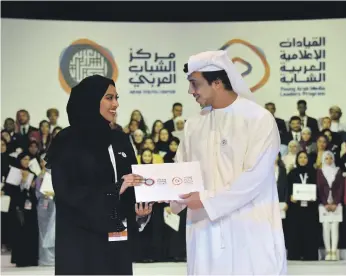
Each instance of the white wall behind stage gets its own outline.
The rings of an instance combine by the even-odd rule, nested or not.
[[[17,109],[26,108],[31,114],[31,124],[36,125],[44,118],[46,109],[50,107],[57,107],[61,112],[60,124],[64,126],[69,125],[65,109],[68,98],[68,88],[85,76],[96,73],[113,76],[116,80],[117,88],[120,95],[119,123],[125,125],[128,121],[130,113],[133,109],[141,109],[149,125],[157,118],[165,120],[171,116],[170,110],[173,102],[182,102],[184,106],[184,116],[188,117],[198,111],[199,107],[187,92],[188,86],[185,75],[182,70],[189,56],[202,51],[219,49],[229,41],[228,54],[237,64],[239,71],[244,72],[246,81],[253,89],[259,104],[271,101],[277,104],[277,116],[287,119],[296,111],[296,102],[300,99],[307,99],[309,115],[318,117],[328,115],[328,108],[337,103],[345,112],[346,108],[345,94],[346,34],[346,19],[330,20],[230,23],[122,23],[68,22],[2,19],[2,41],[1,112],[2,120],[8,117],[14,117]],[[79,41],[73,47],[71,44],[81,39],[89,41]],[[131,52],[133,56],[132,62],[130,56]]]

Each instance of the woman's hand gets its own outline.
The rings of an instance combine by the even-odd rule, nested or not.
[[[298,201],[294,200],[293,195],[291,195],[290,200],[292,203],[298,203],[296,202]]]
[[[121,178],[124,180],[120,190],[120,195],[124,193],[128,187],[137,186],[138,186],[144,183],[144,179],[142,176],[134,174],[127,174],[129,175],[125,175]]]
[[[140,203],[135,204],[135,211],[137,215],[142,217],[145,216],[149,215],[152,211],[152,207],[153,203],[150,203],[146,202],[144,207],[143,209],[143,205],[144,204]]]

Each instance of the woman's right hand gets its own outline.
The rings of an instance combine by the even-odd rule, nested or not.
[[[138,186],[144,183],[144,179],[142,176],[134,174],[127,174],[129,175],[125,175],[121,178],[124,180],[120,190],[120,195],[124,193],[128,187]]]
[[[292,203],[298,203],[296,202],[298,201],[294,200],[293,195],[291,195],[290,200]]]

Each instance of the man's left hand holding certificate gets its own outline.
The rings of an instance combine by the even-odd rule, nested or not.
[[[133,173],[143,176],[144,180],[143,184],[135,187],[136,202],[147,202],[170,201],[178,201],[182,199],[180,195],[203,191],[204,188],[201,170],[199,162],[185,162],[181,163],[150,164],[140,165],[132,165],[132,169]]]

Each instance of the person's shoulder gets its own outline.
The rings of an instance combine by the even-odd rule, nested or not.
[[[114,139],[120,142],[128,141],[129,139],[129,135],[125,133],[121,130],[117,129],[113,129],[115,130],[112,130],[112,135]]]

